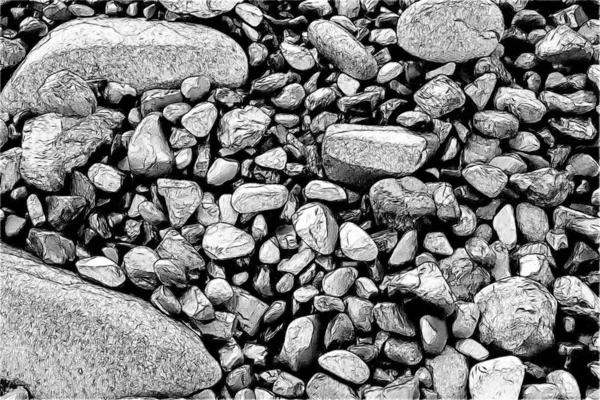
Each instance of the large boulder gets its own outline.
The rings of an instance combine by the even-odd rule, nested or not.
[[[0,243],[1,262],[0,267],[0,349],[0,377],[26,386],[34,398],[102,398],[147,397],[173,398],[184,397],[215,384],[222,377],[218,362],[207,352],[199,335],[180,323],[165,316],[149,303],[135,297],[100,287],[85,281],[69,272],[45,265],[29,254]]]
[[[248,74],[248,60],[242,48],[231,38],[215,30],[201,25],[161,21],[146,21],[142,19],[107,19],[93,18],[70,21],[53,30],[34,47],[7,83],[0,96],[0,111],[14,114],[20,110],[29,108],[37,112],[41,112],[42,104],[37,91],[51,74],[66,69],[86,79],[100,78],[131,85],[139,93],[148,89],[163,88],[178,88],[185,77],[201,75],[208,77],[214,85],[236,87],[244,83]]]
[[[465,62],[490,55],[497,46],[504,30],[503,16],[498,6],[489,0],[423,0],[414,3],[403,12],[398,20],[397,29],[398,43],[405,51],[424,60],[438,63],[455,62]]]
[[[496,282],[484,288],[475,296],[474,301],[479,307],[481,314],[479,325],[479,340],[484,345],[489,345],[514,355],[524,357],[532,357],[554,345],[554,328],[557,310],[557,301],[544,286],[533,280],[521,277],[509,277]]]
[[[439,138],[432,133],[420,134],[399,126],[374,126],[342,124],[335,124],[328,127],[323,140],[322,151],[323,164],[327,177],[332,180],[361,188],[365,188],[369,185],[382,178],[393,177],[397,178],[412,174],[420,168],[437,150],[439,146]]]

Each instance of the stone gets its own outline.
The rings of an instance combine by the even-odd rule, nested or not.
[[[287,200],[289,192],[285,186],[277,184],[246,183],[241,185],[236,188],[232,195],[231,203],[233,208],[240,213],[251,213],[275,210],[283,207]]]
[[[475,296],[474,301],[478,306],[481,312],[481,317],[479,325],[479,341],[484,345],[489,345],[518,356],[525,357],[532,357],[555,345],[553,332],[557,309],[557,301],[548,291],[545,287],[530,279],[521,277],[509,277],[496,282],[484,288]]]
[[[519,230],[526,240],[533,242],[538,241],[543,241],[550,229],[549,226],[548,216],[542,208],[534,206],[526,202],[517,205],[516,210],[516,219]]]
[[[209,102],[204,102],[195,106],[181,117],[181,125],[197,138],[203,138],[208,136],[212,129],[218,117],[218,111],[215,105]]]
[[[183,79],[193,76],[204,75],[214,84],[236,88],[246,82],[248,71],[247,57],[241,47],[232,39],[214,29],[195,24],[126,18],[92,18],[69,21],[52,30],[29,54],[7,83],[0,95],[0,110],[12,114],[25,109],[42,112],[42,104],[36,91],[50,75],[66,69],[86,80],[101,77],[109,81],[130,85],[139,93],[158,87],[165,89],[178,89]]]
[[[83,216],[87,203],[86,199],[80,196],[46,196],[47,222],[55,229],[59,231],[64,231],[68,228],[73,227],[74,222]]]
[[[307,199],[314,200],[318,200],[332,202],[344,202],[348,200],[347,192],[340,186],[332,182],[323,180],[312,180],[306,184],[303,192]]]
[[[181,305],[178,298],[175,295],[167,286],[161,286],[152,293],[150,300],[152,304],[162,312],[167,315],[177,315],[181,313]]]
[[[165,286],[183,289],[187,287],[188,279],[186,268],[180,264],[170,259],[160,259],[154,262],[154,271],[159,281]]]
[[[496,48],[504,31],[504,23],[502,14],[499,8],[490,1],[466,2],[462,0],[427,0],[411,4],[400,16],[397,26],[398,45],[412,55],[427,61],[438,63],[456,62],[461,63],[490,55]]]
[[[436,152],[439,146],[439,140],[435,134],[418,134],[400,126],[375,126],[340,124],[333,124],[327,128],[323,141],[322,156],[325,173],[329,179],[360,188],[365,188],[379,179],[390,177],[401,177],[412,174],[422,167],[425,162]]]
[[[484,136],[489,138],[502,139],[510,138],[517,134],[519,126],[519,121],[515,116],[507,112],[491,110],[477,111],[473,116],[473,127]]]
[[[174,262],[185,268],[188,273],[198,274],[200,270],[205,269],[205,262],[198,252],[185,238],[174,229],[169,229],[163,236],[162,240],[156,248],[156,251],[161,258],[170,259]]]
[[[525,195],[528,201],[533,205],[546,208],[549,207],[555,207],[563,203],[568,196],[574,191],[574,184],[566,171],[559,171],[553,168],[542,168],[531,172],[513,174],[510,178],[510,184]]]
[[[148,178],[156,178],[166,176],[170,173],[174,166],[175,162],[174,156],[170,148],[162,129],[160,120],[161,116],[159,112],[152,112],[144,117],[137,126],[130,140],[127,151],[127,161],[131,172],[136,175]]]
[[[423,240],[423,247],[427,250],[435,254],[448,256],[452,254],[453,250],[451,245],[446,236],[441,232],[430,232],[426,234]]]
[[[75,265],[79,274],[89,280],[110,288],[117,288],[121,286],[125,283],[126,277],[124,272],[121,267],[111,260],[105,257],[99,256],[92,257],[78,260]]]
[[[435,355],[440,354],[445,347],[448,339],[448,332],[445,320],[443,320],[430,315],[425,315],[420,319],[419,323],[421,335],[421,341],[424,351],[429,354]]]
[[[0,154],[0,194],[4,194],[11,191],[21,179],[20,167],[21,163],[23,150],[19,146],[5,151]],[[36,174],[42,171],[35,171],[32,169],[30,163],[29,169],[31,170],[31,174]]]
[[[196,211],[200,205],[203,195],[201,188],[196,182],[185,180],[178,180],[161,178],[157,180],[157,188],[158,194],[164,198],[166,204],[171,225],[176,229],[183,227],[188,220]]]
[[[521,388],[525,375],[525,367],[519,358],[512,356],[505,356],[481,362],[472,367],[469,374],[469,391],[473,400],[516,400],[520,399]]]
[[[525,123],[531,124],[539,122],[545,115],[547,111],[546,106],[541,101],[536,98],[536,94],[532,90],[502,87],[498,89],[494,98],[494,104],[495,108],[501,111],[507,110],[519,118],[519,120]]]
[[[468,338],[456,341],[456,350],[460,352],[466,356],[477,361],[482,361],[488,358],[489,354],[488,350],[479,343],[473,339]]]
[[[327,255],[331,254],[334,250],[338,240],[339,230],[338,225],[332,212],[327,206],[317,202],[312,202],[304,205],[297,210],[292,216],[292,221],[294,229],[300,238],[312,249],[320,254]]]
[[[209,321],[216,318],[214,308],[200,288],[196,286],[192,286],[182,294],[180,301],[182,308],[182,312],[194,321]]]
[[[377,246],[371,237],[357,225],[351,222],[346,222],[341,225],[339,234],[340,238],[340,247],[344,255],[352,260],[366,262],[372,261],[377,258],[378,252]]]
[[[544,61],[555,63],[586,62],[590,60],[593,54],[592,44],[584,37],[566,25],[560,25],[547,33],[535,46],[535,53],[538,58]]]
[[[464,88],[464,92],[471,100],[475,105],[479,111],[483,110],[489,101],[494,90],[498,79],[494,73],[485,73]]]
[[[439,118],[460,108],[465,104],[466,98],[464,93],[457,83],[446,76],[440,75],[428,82],[415,92],[414,97],[414,102],[433,118]]]
[[[98,189],[108,193],[116,193],[121,189],[125,179],[125,174],[119,171],[115,168],[109,165],[101,163],[94,163],[88,170],[88,177],[93,185]]]
[[[451,256],[440,261],[439,266],[441,272],[456,299],[464,301],[472,301],[474,295],[482,288],[490,283],[490,275],[487,270],[474,263],[470,255],[465,248],[457,248]],[[469,241],[473,240],[474,238],[469,239]]]
[[[353,389],[346,385],[334,379],[323,373],[319,372],[311,377],[306,387],[306,392],[309,399],[314,400],[329,398],[334,399],[357,400],[360,398]]]
[[[211,165],[206,174],[206,180],[207,184],[215,186],[220,186],[234,179],[238,173],[240,166],[239,161],[223,158],[217,158]],[[210,159],[210,153],[206,156]],[[198,160],[202,159],[198,156]]]
[[[286,329],[284,341],[281,351],[277,357],[278,361],[284,364],[292,371],[297,372],[310,367],[317,359],[317,350],[319,343],[319,339],[320,323],[315,316],[304,316],[293,320]]]
[[[381,330],[399,334],[403,336],[415,336],[416,332],[415,327],[408,317],[403,307],[399,304],[387,302],[379,302],[374,307],[372,312],[374,320]]]
[[[84,117],[95,113],[97,108],[97,102],[96,97],[93,92],[83,78],[67,70],[63,70],[48,76],[38,90],[38,95],[42,104],[42,109],[44,113],[55,113],[67,116],[79,116]]]
[[[566,314],[576,316],[584,316],[597,321],[600,315],[600,298],[580,279],[574,276],[564,276],[554,280],[553,289],[553,294],[561,308]]]
[[[346,381],[356,385],[360,385],[366,382],[370,376],[370,370],[366,363],[356,355],[346,350],[334,350],[321,355],[318,359],[318,363],[321,368],[344,381]]]
[[[28,196],[26,203],[27,207],[27,212],[32,225],[35,227],[38,227],[42,225],[46,222],[46,217],[40,200],[38,196],[34,194]]]
[[[55,192],[63,188],[67,174],[74,169],[85,165],[97,149],[111,143],[114,130],[120,126],[125,117],[120,113],[112,110],[100,108],[96,113],[84,118],[64,117],[51,113],[28,120],[23,127],[22,150],[20,169],[21,176],[29,184],[41,190],[49,192]],[[4,91],[9,87],[7,82]]]
[[[181,92],[184,97],[185,98],[192,102],[196,102],[202,99],[210,91],[211,83],[210,79],[205,76],[193,76],[184,79],[181,84]]]
[[[578,140],[590,140],[595,138],[598,132],[592,123],[591,118],[565,117],[561,117],[559,118],[551,118],[548,122],[553,131],[557,132],[558,134]]]
[[[554,227],[558,229],[565,229],[583,235],[595,244],[600,244],[600,218],[591,216],[582,212],[569,208],[563,206],[559,206],[554,210],[553,215]]]
[[[225,260],[239,258],[249,255],[254,251],[255,243],[251,235],[232,225],[225,223],[216,223],[208,226],[202,240],[202,247],[204,251],[211,259],[218,260]]]
[[[415,177],[405,177],[399,179],[387,178],[379,181],[372,186],[369,193],[376,224],[402,231],[410,230],[419,227],[427,217],[434,215],[436,211],[436,207],[426,185]]]
[[[129,397],[185,397],[217,383],[221,378],[221,372],[218,364],[205,348],[200,337],[182,324],[165,316],[145,300],[88,283],[70,272],[49,267],[21,251],[0,243],[3,260],[0,271],[2,277],[0,294],[2,305],[0,316],[4,322],[0,327],[0,335],[3,346],[0,352],[3,360],[0,375],[26,383],[31,395],[38,398]],[[48,331],[58,340],[48,342]],[[175,360],[171,354],[180,354]],[[113,368],[123,373],[115,374]]]
[[[466,400],[468,398],[467,391],[467,384],[469,372],[468,364],[465,357],[450,346],[446,346],[442,352],[434,358],[426,360],[425,364],[431,372],[433,380],[433,388],[441,398],[446,399]]]
[[[383,345],[383,352],[388,359],[397,363],[411,366],[419,364],[423,358],[422,352],[419,346],[416,342],[393,338],[389,338]]]
[[[568,400],[581,400],[581,392],[579,388],[577,381],[574,376],[570,373],[564,370],[559,370],[551,371],[546,377],[546,382],[550,384],[554,384],[558,388],[561,398]]]
[[[9,39],[3,36],[0,40],[0,70],[4,71],[17,65],[26,57],[27,51],[24,43],[20,40]]]
[[[247,107],[233,109],[222,116],[219,124],[217,133],[219,142],[227,154],[234,154],[247,147],[252,147],[258,143],[266,132],[272,119],[260,109],[253,106],[245,106]]]
[[[376,76],[378,69],[375,58],[366,50],[362,44],[353,37],[350,33],[334,22],[323,20],[316,20],[311,23],[308,28],[308,39],[318,52],[326,58],[342,72],[358,80],[370,80]]]
[[[561,395],[559,390],[557,386],[553,384],[543,383],[535,384],[523,385],[521,393],[521,398],[524,400],[557,400],[561,399]]]
[[[275,147],[256,157],[255,156],[254,162],[258,165],[264,168],[268,168],[278,170],[284,170],[287,162],[287,154],[282,147]]]
[[[504,172],[499,168],[494,166],[482,164],[472,164],[463,169],[461,173],[464,179],[479,192],[490,198],[494,198],[500,195],[502,191],[508,183],[508,178]]]
[[[225,308],[230,312],[236,314],[238,324],[242,331],[251,337],[255,336],[259,332],[260,324],[264,315],[268,308],[268,305],[245,290],[233,286],[233,296],[225,304]]]
[[[130,281],[143,290],[154,290],[158,285],[158,280],[154,268],[155,262],[159,260],[159,255],[153,250],[148,247],[142,246],[136,246],[123,256],[123,267]]]
[[[232,288],[228,281],[222,278],[216,278],[210,280],[206,285],[205,290],[205,294],[211,303],[215,305],[219,305],[224,303],[230,300],[234,295],[233,289]]]
[[[71,240],[64,237],[58,233],[49,231],[45,231],[34,228],[29,231],[27,241],[28,245],[35,254],[44,262],[51,265],[64,265],[75,260],[75,245]]]
[[[178,0],[160,0],[160,3],[169,11],[177,14],[192,15],[199,18],[206,19],[212,18],[228,12],[234,9],[238,3],[243,2],[240,0],[221,0],[217,2],[212,2],[208,0],[191,0],[186,1]]]

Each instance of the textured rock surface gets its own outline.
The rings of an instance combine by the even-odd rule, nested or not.
[[[215,384],[222,375],[216,361],[209,355],[197,334],[175,321],[164,316],[147,302],[88,283],[71,273],[45,266],[30,255],[1,243],[2,263],[0,267],[0,318],[3,322],[0,326],[0,377],[24,382],[33,396],[40,398],[159,397],[183,397]]]
[[[85,79],[101,78],[131,85],[139,92],[155,88],[177,88],[186,77],[205,74],[214,84],[237,87],[246,81],[248,72],[247,59],[241,47],[227,36],[212,29],[200,25],[136,19],[80,19],[63,24],[54,30],[33,49],[8,82],[0,95],[0,110],[13,114],[20,110],[28,108],[39,111],[41,103],[36,91],[52,73],[67,69]]]
[[[525,367],[519,358],[512,356],[506,356],[482,362],[477,364],[471,368],[469,379],[469,389],[473,400],[518,400],[525,374]]]
[[[387,177],[400,177],[409,175],[418,170],[435,152],[439,145],[439,140],[434,134],[417,134],[405,128],[397,126],[392,127],[357,125],[336,124],[329,127],[324,137],[322,154],[325,173],[330,179],[347,184],[360,187],[365,187],[379,179]]]
[[[495,49],[504,30],[503,16],[499,8],[489,0],[423,0],[413,4],[402,13],[399,20],[397,29],[398,43],[404,50],[415,56],[428,61],[441,63],[450,62],[465,62],[473,59],[487,56]]]

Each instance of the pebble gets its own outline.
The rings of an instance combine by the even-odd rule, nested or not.
[[[525,123],[531,124],[539,122],[545,115],[547,111],[546,107],[541,101],[537,99],[536,95],[532,90],[512,88],[502,87],[498,89],[494,98],[494,104],[495,108],[501,111],[507,110],[519,118],[519,120]]]
[[[86,199],[80,196],[46,196],[47,222],[55,229],[59,231],[64,231],[71,226],[83,215],[87,205]]]
[[[240,165],[238,161],[230,159],[222,158],[217,158],[210,166],[210,167],[206,173],[206,182],[208,185],[219,186],[223,185],[232,180],[236,177],[240,169]]]
[[[261,212],[279,209],[283,207],[287,200],[289,192],[285,186],[277,184],[269,184],[247,183],[239,186],[233,193],[231,201],[232,206],[238,213],[248,213]]]
[[[64,265],[75,260],[75,246],[73,242],[65,237],[56,232],[46,231],[34,228],[29,231],[27,241],[34,253],[45,263],[52,265]]]
[[[439,118],[460,108],[465,104],[466,98],[464,93],[460,87],[452,80],[446,76],[440,75],[423,85],[419,90],[414,93],[414,101],[419,106],[433,118]]]
[[[96,97],[86,82],[83,78],[67,70],[64,70],[48,76],[42,85],[38,88],[38,94],[43,106],[44,112],[53,112],[67,116],[77,116],[84,117],[95,113],[97,108],[97,102]]]
[[[510,185],[519,191],[524,193],[530,203],[536,206],[547,208],[548,207],[555,207],[563,203],[568,196],[573,192],[574,184],[569,178],[568,174],[564,171],[559,171],[553,168],[543,168],[530,172],[513,174],[510,178]]]
[[[387,358],[399,364],[408,365],[410,366],[417,365],[422,361],[423,357],[420,347],[416,342],[409,341],[405,341],[401,339],[390,338],[384,343],[383,352]]]
[[[446,346],[442,353],[433,358],[426,360],[425,364],[431,372],[433,380],[433,388],[442,398],[453,399],[467,399],[467,383],[469,375],[469,369],[467,361],[465,357],[450,346]]]
[[[164,135],[161,125],[159,113],[154,112],[147,115],[136,128],[129,143],[127,154],[127,161],[131,172],[136,175],[149,178],[156,178],[166,176],[170,173],[173,168],[175,161],[174,156]]]
[[[277,170],[284,170],[287,162],[287,154],[282,147],[276,147],[265,152],[254,158],[254,162],[261,167],[266,168]]]
[[[311,248],[320,254],[326,255],[331,254],[334,250],[338,240],[339,230],[338,225],[331,210],[326,206],[317,202],[312,202],[306,204],[298,209],[292,216],[292,222],[295,230],[299,237]]]
[[[517,224],[516,224],[514,208],[511,204],[507,204],[497,213],[493,220],[493,226],[498,238],[508,249],[512,249],[516,246],[517,240]]]
[[[315,65],[315,60],[311,52],[307,48],[283,41],[279,46],[283,57],[290,66],[294,69],[300,71],[307,71],[312,69]]]
[[[213,306],[209,301],[201,289],[196,286],[191,286],[188,290],[183,293],[180,299],[182,310],[182,312],[195,321],[208,321],[213,320],[216,316]]]
[[[202,240],[202,247],[204,251],[211,259],[218,260],[225,260],[239,258],[249,255],[254,251],[255,243],[251,235],[232,225],[224,223],[217,223],[212,225],[208,226]]]
[[[75,265],[78,273],[85,278],[94,282],[110,288],[117,288],[123,285],[126,280],[125,274],[121,267],[111,260],[105,257],[99,256],[92,257],[78,260]]]
[[[378,252],[377,246],[371,237],[357,225],[351,222],[346,222],[340,226],[339,238],[340,236],[340,247],[344,255],[352,260],[366,262],[372,261],[377,258]]]
[[[360,385],[366,382],[370,376],[370,370],[366,363],[354,354],[346,350],[334,350],[321,355],[318,359],[319,366],[336,377],[356,385]]]
[[[474,303],[470,302],[456,301],[456,315],[452,327],[452,333],[455,337],[464,339],[469,338],[472,336],[479,321],[480,313],[478,306]]]
[[[186,268],[181,264],[169,259],[160,259],[154,262],[154,271],[159,281],[164,285],[170,287],[185,289],[189,280]]]
[[[318,319],[314,316],[305,316],[293,320],[288,326],[286,330],[283,346],[277,358],[292,371],[297,372],[311,366],[317,359],[317,350],[320,325]],[[312,387],[310,381],[307,386],[307,391],[310,397],[309,387]]]
[[[132,283],[144,290],[154,290],[158,285],[158,280],[154,268],[154,263],[160,259],[158,253],[146,246],[136,246],[124,255],[123,260],[123,267],[127,276]]]
[[[473,366],[469,374],[469,389],[471,396],[474,400],[502,400],[507,399],[518,400],[520,397],[521,388],[525,375],[525,367],[519,358],[512,356],[505,356],[481,362]]]
[[[348,386],[334,379],[323,373],[319,372],[312,376],[306,386],[306,392],[309,399],[314,400],[329,398],[354,400],[358,400],[359,398],[355,391]]]
[[[517,205],[516,210],[516,219],[519,230],[526,240],[534,242],[537,241],[543,241],[550,229],[549,225],[548,216],[542,208],[534,206],[526,202]]]
[[[585,62],[591,59],[593,53],[592,44],[584,37],[566,25],[560,25],[554,29],[549,31],[535,46],[535,54],[541,60],[553,63],[560,63],[581,61]]]
[[[448,338],[448,332],[445,321],[430,315],[426,315],[421,318],[419,323],[421,335],[421,343],[425,352],[431,355],[435,355],[440,354],[446,345]]]
[[[115,193],[119,191],[125,181],[125,175],[113,167],[109,165],[101,163],[95,163],[88,169],[88,177],[92,183],[96,188],[108,193]]]
[[[577,382],[574,376],[570,373],[564,370],[558,370],[550,372],[546,377],[546,382],[552,384],[556,385],[562,398],[570,400],[576,400],[581,399],[581,393]]]
[[[494,73],[485,73],[464,88],[464,92],[471,100],[475,105],[479,111],[483,110],[488,103],[495,88],[498,79]]]
[[[577,316],[585,316],[590,318],[597,319],[600,314],[600,298],[583,282],[578,278],[574,276],[563,276],[555,280],[553,286],[553,294],[561,308],[566,314]]]
[[[472,339],[468,338],[456,341],[456,350],[460,352],[466,356],[471,358],[477,361],[482,361],[488,358],[489,354],[488,350],[479,343]]]
[[[513,137],[517,134],[519,127],[519,121],[515,116],[508,112],[491,110],[482,111],[476,112],[473,117],[473,127],[485,137],[500,139],[500,140]]]
[[[453,250],[451,245],[446,236],[441,232],[430,232],[426,234],[423,240],[423,247],[427,250],[435,254],[448,256],[452,254]]]
[[[462,170],[462,176],[467,182],[481,193],[490,198],[494,198],[499,195],[508,183],[508,178],[504,172],[500,168],[489,165],[480,165],[470,165]]]
[[[173,227],[177,229],[182,227],[195,212],[200,205],[203,193],[199,186],[196,182],[184,180],[178,180],[161,178],[157,180],[157,186],[158,194],[164,198],[167,208],[170,222]]]
[[[403,307],[398,304],[387,302],[378,302],[373,308],[372,313],[374,320],[381,330],[390,332],[405,336],[415,336],[416,332],[414,326],[408,317]]]
[[[267,128],[272,119],[260,109],[253,106],[247,106],[242,108],[237,108],[226,113],[220,118],[217,134],[219,142],[223,148],[229,154],[234,154],[247,147],[252,147],[258,143],[266,132]]]
[[[181,119],[181,125],[189,132],[197,138],[204,138],[208,136],[216,122],[218,114],[218,110],[214,104],[209,102],[205,102],[198,104],[184,114]],[[199,83],[197,84],[201,85],[204,83]],[[200,88],[195,90],[201,90]]]

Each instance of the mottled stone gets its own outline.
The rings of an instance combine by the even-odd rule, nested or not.
[[[323,142],[322,156],[325,173],[329,179],[361,188],[365,188],[379,179],[390,177],[401,177],[415,173],[437,150],[440,141],[435,134],[418,134],[400,126],[375,126],[340,124],[334,124],[327,128]]]
[[[63,187],[66,175],[76,168],[85,165],[92,154],[101,146],[110,144],[113,134],[113,130],[120,126],[124,119],[123,115],[115,111],[107,109],[99,109],[97,113],[84,118],[68,117],[62,117],[56,114],[46,114],[27,121],[23,127],[22,152],[20,171],[23,178],[27,183],[41,190],[52,192],[58,191]],[[4,92],[9,87],[7,83]]]
[[[129,84],[139,93],[156,87],[178,89],[183,79],[197,75],[205,75],[213,84],[237,87],[244,83],[248,74],[247,58],[241,47],[229,37],[215,30],[200,25],[161,21],[148,21],[141,19],[77,19],[60,25],[39,42],[7,83],[0,95],[0,110],[14,114],[23,108],[41,112],[41,103],[36,91],[51,74],[66,69],[86,80],[101,77],[109,81]]]
[[[401,14],[397,27],[398,44],[406,51],[416,57],[432,62],[440,63],[453,62],[466,62],[470,60],[490,55],[495,49],[504,30],[503,16],[499,8],[489,0],[469,2],[461,0],[425,0],[413,3]]]
[[[308,30],[308,38],[311,43],[317,50],[321,54],[343,72],[352,77],[359,80],[368,80],[375,77],[378,71],[376,60],[364,47],[359,41],[339,25],[333,22],[324,20],[316,20],[309,25]]]
[[[0,367],[0,376],[26,383],[31,395],[37,398],[168,397],[173,398],[184,397],[217,383],[221,377],[219,365],[206,350],[200,338],[187,327],[165,316],[144,300],[88,283],[69,272],[48,267],[24,252],[0,244],[3,260],[0,269],[0,298],[4,307],[0,308],[0,317],[4,322],[0,327],[0,337],[3,344],[0,356],[4,361]],[[57,340],[48,342],[49,334]],[[114,374],[115,368],[122,373]]]
[[[530,279],[519,277],[510,277],[494,283],[484,288],[476,295],[474,300],[481,312],[481,317],[479,325],[479,339],[482,344],[493,346],[518,356],[530,357],[540,353],[554,345],[554,336],[553,332],[557,309],[557,301],[548,291],[545,287]]]

